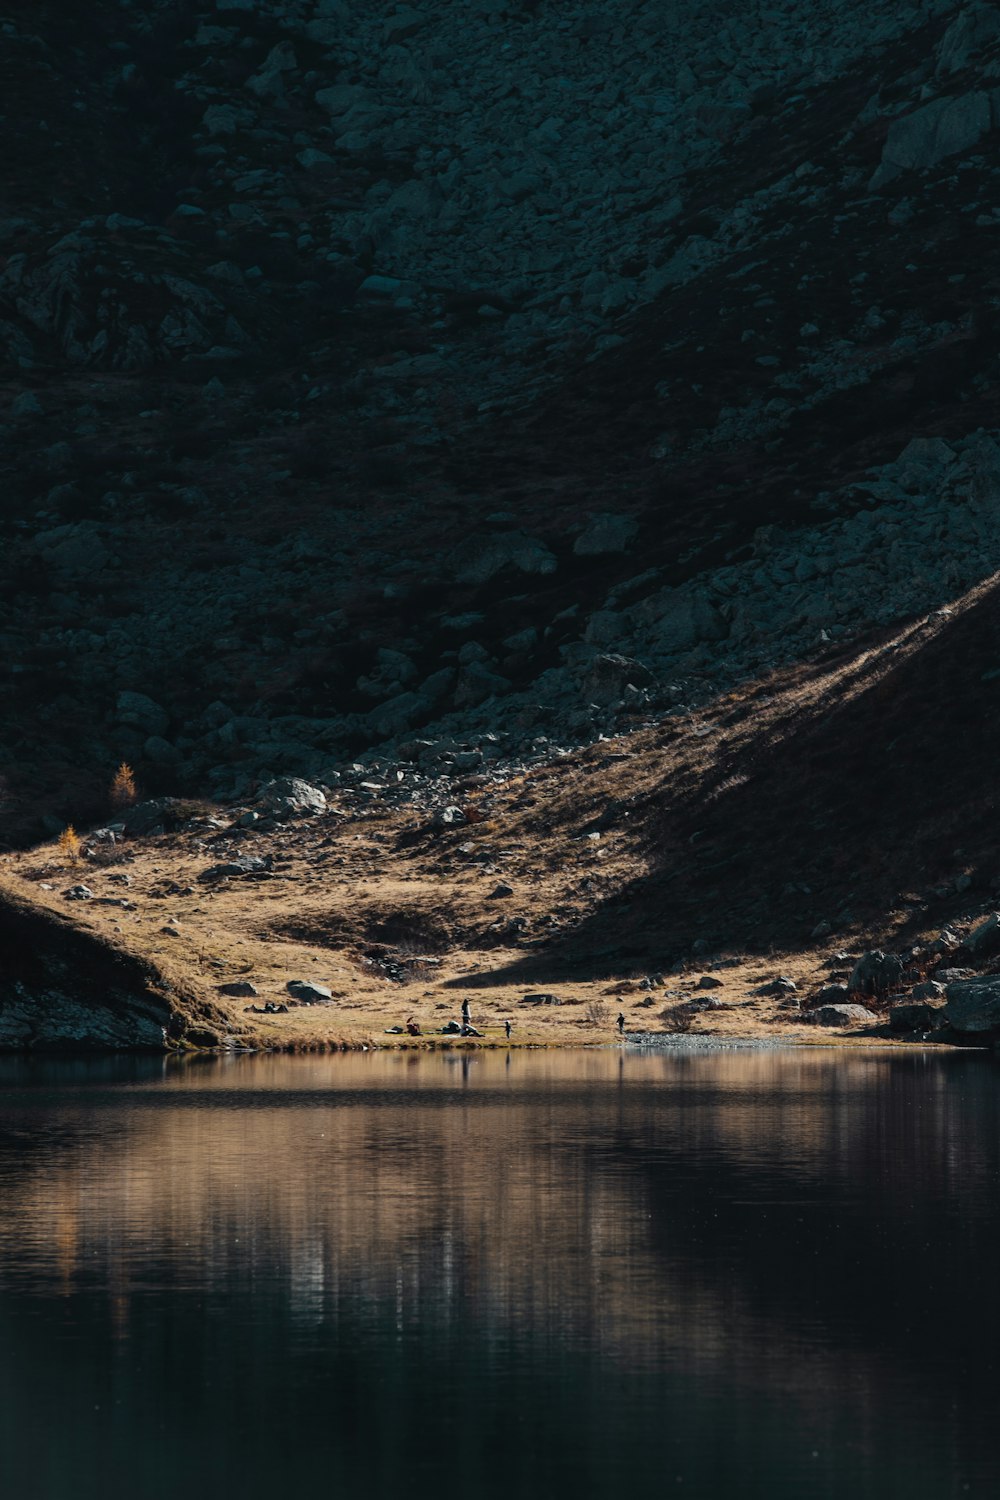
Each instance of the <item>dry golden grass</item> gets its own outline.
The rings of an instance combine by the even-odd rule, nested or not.
[[[271,830],[209,830],[195,818],[187,831],[119,844],[114,868],[87,859],[86,880],[97,896],[123,895],[122,872],[135,910],[80,902],[69,915],[229,1012],[233,1034],[265,1046],[421,1045],[386,1032],[413,1017],[426,1038],[459,1015],[465,997],[485,1043],[506,1045],[504,1022],[512,1021],[514,1043],[536,1045],[613,1043],[620,1009],[628,1031],[685,1029],[693,1034],[829,1042],[832,1038],[758,989],[783,974],[807,996],[831,978],[837,951],[931,935],[946,915],[930,902],[892,894],[918,877],[917,866],[892,867],[893,841],[926,838],[905,787],[894,802],[881,738],[897,733],[893,715],[927,737],[929,756],[939,753],[938,719],[918,716],[937,675],[954,676],[946,633],[954,630],[965,661],[964,621],[995,603],[990,583],[971,594],[947,620],[923,622],[860,652],[800,667],[725,695],[704,710],[589,747],[477,789],[471,825],[436,835],[414,807],[334,808],[328,816]],[[0,886],[67,916],[58,846],[5,857],[0,863]],[[289,980],[315,980],[331,988],[332,1004],[268,1015],[247,1011],[248,1000],[221,996],[218,986],[245,978],[257,987],[255,1006],[289,1002]],[[206,884],[198,877],[207,866],[238,853],[273,855],[271,878]],[[856,916],[838,921],[831,936],[814,942],[809,931],[849,899]],[[708,992],[723,1008],[694,1012],[687,1002]],[[706,969],[722,982],[711,992],[696,989]],[[932,805],[927,826],[936,837],[943,813]],[[553,1003],[525,1004],[526,994],[553,996]],[[980,818],[975,835],[992,840],[989,822]],[[846,803],[844,766],[856,771]]]

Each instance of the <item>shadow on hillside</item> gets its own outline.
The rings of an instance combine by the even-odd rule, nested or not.
[[[664,967],[704,944],[703,952],[781,952],[800,948],[821,922],[840,932],[878,936],[890,926],[897,941],[918,926],[985,902],[1000,873],[997,791],[1000,762],[1000,579],[993,579],[950,619],[912,628],[869,655],[825,698],[814,690],[764,737],[724,754],[695,793],[670,803],[662,787],[630,803],[630,826],[642,828],[650,874],[631,883],[580,924],[502,969],[454,982],[464,988],[522,981],[530,983]]]

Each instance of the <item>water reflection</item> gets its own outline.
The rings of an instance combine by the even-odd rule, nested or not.
[[[601,1495],[682,1484],[698,1495],[929,1496],[994,1492],[998,1470],[988,1442],[996,1400],[992,1366],[1000,1319],[995,1279],[998,1095],[994,1065],[969,1055],[807,1052],[637,1056],[609,1053],[352,1055],[319,1060],[240,1058],[205,1063],[0,1063],[0,1436],[9,1493],[21,1498],[259,1495],[316,1484],[348,1495],[449,1494]]]

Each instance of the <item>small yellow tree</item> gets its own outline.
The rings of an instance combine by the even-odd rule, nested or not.
[[[113,778],[109,792],[109,798],[112,806],[117,809],[128,807],[135,803],[137,796],[137,792],[133,770],[128,764],[123,762],[118,768]]]
[[[64,859],[74,864],[79,860],[82,845],[82,841],[72,824],[66,826],[60,835],[58,841],[59,852]]]

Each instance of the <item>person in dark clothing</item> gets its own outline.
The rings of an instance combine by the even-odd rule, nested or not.
[[[471,1024],[470,1005],[468,998],[464,998],[462,1002],[461,1012],[463,1025],[467,1025]]]
[[[620,1035],[624,1036],[625,1024],[625,1017],[623,1012],[619,1012],[617,1019],[617,1024]]]
[[[510,1020],[506,1019],[504,1023],[505,1029],[505,1033],[508,1040],[511,1035],[512,1028],[512,1024]]]

